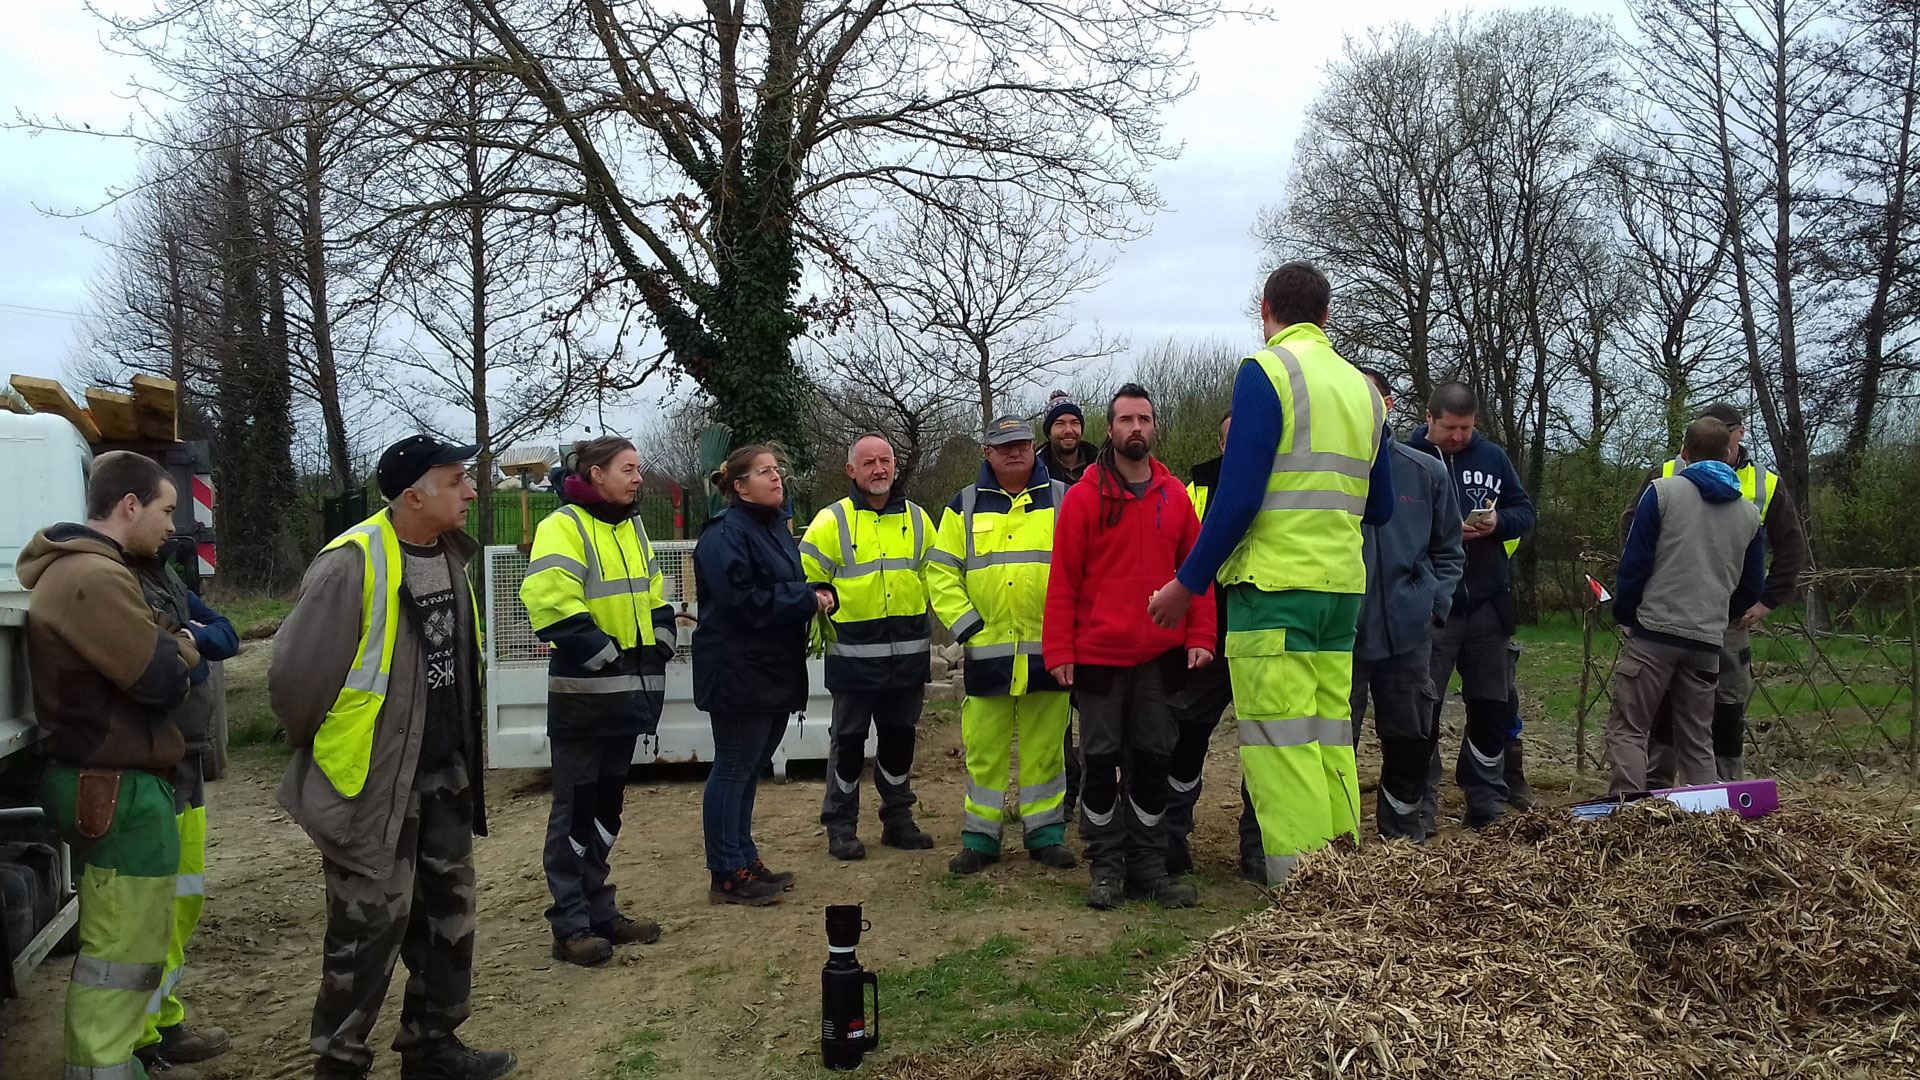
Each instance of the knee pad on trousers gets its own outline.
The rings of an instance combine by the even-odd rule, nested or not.
[[[1139,809],[1149,815],[1158,815],[1166,809],[1169,792],[1167,783],[1170,755],[1164,754],[1134,753],[1132,763],[1132,771],[1129,781],[1129,797]]]
[[[1711,726],[1713,750],[1716,757],[1737,758],[1742,757],[1744,750],[1746,705],[1738,702],[1725,703],[1715,703]]]
[[[864,760],[865,748],[865,737],[856,740],[852,739],[837,741],[834,747],[835,765],[835,773],[843,781],[850,784],[858,780]]]
[[[1168,772],[1170,776],[1185,781],[1197,779],[1201,774],[1214,726],[1185,725],[1179,728],[1175,746],[1169,759]]]
[[[1466,737],[1483,757],[1490,758],[1504,751],[1507,744],[1511,718],[1507,711],[1507,703],[1504,699],[1467,699],[1466,704]]]
[[[1085,759],[1085,774],[1083,779],[1082,800],[1086,806],[1104,813],[1110,812],[1116,804],[1119,785],[1118,773],[1123,760],[1120,754],[1088,754]]]
[[[882,726],[877,728],[876,763],[886,773],[895,776],[906,776],[910,771],[914,755],[916,738],[915,729],[910,726]]]

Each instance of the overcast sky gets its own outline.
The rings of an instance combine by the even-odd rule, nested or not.
[[[1077,316],[1141,347],[1172,335],[1248,340],[1258,336],[1245,312],[1261,259],[1250,229],[1259,209],[1277,200],[1304,109],[1328,60],[1338,55],[1344,37],[1403,20],[1426,26],[1441,15],[1435,5],[1421,0],[1348,0],[1284,5],[1274,21],[1221,24],[1193,42],[1197,87],[1168,114],[1168,133],[1185,151],[1155,175],[1167,209],[1152,218],[1152,233],[1121,251],[1106,282],[1081,302]],[[110,213],[70,220],[47,215],[97,205],[135,172],[135,147],[122,140],[0,130],[0,231],[7,257],[0,259],[0,371],[59,377],[77,346],[78,315],[87,305],[87,283],[102,254],[90,235],[111,236]],[[109,132],[123,127],[131,111],[126,85],[138,69],[105,49],[99,24],[74,0],[8,0],[8,32],[0,37],[0,114],[53,114]],[[1618,0],[1570,0],[1557,6],[1618,17]],[[139,0],[122,0],[110,6],[140,10]]]

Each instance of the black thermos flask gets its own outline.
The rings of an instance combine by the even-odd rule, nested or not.
[[[826,925],[830,955],[822,973],[822,1059],[827,1068],[839,1070],[856,1069],[867,1051],[877,1047],[879,1010],[877,975],[863,971],[854,953],[860,936],[870,925],[863,920],[860,905],[833,905],[826,908]],[[864,989],[871,985],[874,995],[872,1022],[866,1019]]]

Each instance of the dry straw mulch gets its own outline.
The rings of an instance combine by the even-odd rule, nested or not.
[[[1654,802],[1591,823],[1544,811],[1515,818],[1481,833],[1420,848],[1375,843],[1360,851],[1332,850],[1307,859],[1270,908],[1216,935],[1155,976],[1134,1011],[1099,1033],[1057,1074],[1075,1080],[1317,1077],[1368,1078],[1920,1077],[1920,848],[1910,830],[1875,818],[1792,809],[1750,823],[1727,814],[1694,815]],[[1043,1076],[1039,1063],[1025,1058],[1010,1075]]]

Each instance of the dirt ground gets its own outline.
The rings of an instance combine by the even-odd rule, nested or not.
[[[831,860],[817,819],[821,779],[763,785],[755,832],[770,865],[798,872],[797,887],[776,907],[752,909],[708,905],[701,844],[701,770],[637,771],[629,784],[624,830],[614,852],[614,876],[624,909],[663,922],[666,934],[656,946],[625,948],[610,966],[588,971],[551,960],[539,856],[548,807],[546,776],[541,771],[501,771],[489,779],[491,836],[477,842],[479,922],[472,1018],[460,1032],[471,1045],[515,1048],[525,1076],[539,1080],[630,1079],[646,1076],[818,1075],[818,971],[825,958],[822,910],[829,903],[862,903],[873,926],[859,952],[871,969],[918,967],[1002,933],[1022,939],[1030,956],[1098,952],[1133,925],[1164,917],[1135,906],[1111,914],[1090,911],[1076,901],[1086,871],[1052,872],[1015,855],[984,873],[984,884],[1001,895],[1054,876],[1049,901],[1014,905],[957,889],[944,864],[958,845],[964,779],[956,722],[924,724],[916,777],[921,823],[939,842],[933,851],[907,853],[879,847],[870,785],[865,785],[869,858],[852,864]],[[224,1079],[310,1076],[307,1033],[324,923],[320,862],[306,837],[273,802],[283,755],[268,746],[236,751],[229,777],[209,788],[208,911],[190,951],[183,995],[192,1019],[231,1031],[234,1051],[202,1067],[206,1076]],[[1263,901],[1258,889],[1234,879],[1238,773],[1231,725],[1223,725],[1208,763],[1196,843],[1205,879],[1201,910],[1179,925],[1197,937]],[[0,1013],[0,1080],[56,1080],[60,1075],[60,1017],[67,967],[57,958],[40,969],[22,997]],[[1547,802],[1567,802],[1604,788],[1604,778],[1575,776],[1569,734],[1548,727],[1529,737],[1529,769]],[[401,977],[397,977],[375,1033],[377,1079],[398,1076],[397,1057],[385,1051],[397,1024]],[[261,677],[268,648],[254,647],[229,672],[230,693]],[[644,1028],[650,1054],[644,1067],[620,1066],[620,1043]],[[1367,790],[1378,763],[1369,749],[1361,760]],[[1912,801],[1910,790],[1880,798],[1896,809]]]

